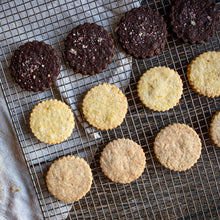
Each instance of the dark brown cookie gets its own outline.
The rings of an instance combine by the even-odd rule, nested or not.
[[[112,58],[114,54],[114,47],[113,40],[109,33],[101,26],[94,23],[86,23],[75,27],[72,31],[67,37],[65,41],[65,54],[70,66],[72,67],[75,72],[80,73],[84,75],[93,75],[97,73],[100,73],[103,69],[107,68],[108,64],[112,62]]]
[[[150,8],[138,7],[140,8],[135,8],[125,14],[125,15],[121,20],[116,30],[123,48],[127,51],[127,53],[131,55],[135,58],[141,58],[139,59],[149,58],[159,54],[161,50],[164,49],[167,38],[166,24],[162,16],[156,11],[154,11]]]
[[[36,41],[32,41],[34,42],[29,42],[21,46],[15,51],[14,55],[11,60],[11,64],[10,67],[12,76],[19,85],[23,88],[29,91],[35,91],[33,92],[43,91],[47,88],[51,87],[52,83],[56,81],[56,79],[60,72],[60,65],[61,67],[60,59],[55,50],[49,45],[42,42]]]
[[[217,6],[210,0],[175,0],[173,5],[171,9],[171,23],[173,30],[177,35],[177,37],[183,39],[184,42],[188,42],[192,44],[197,43],[202,43],[209,40],[209,39],[215,32],[218,28],[219,20],[219,14],[217,10]]]

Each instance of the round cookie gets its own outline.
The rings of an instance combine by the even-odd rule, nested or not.
[[[75,28],[73,28],[71,32],[67,37],[65,41],[65,52],[66,58],[72,68],[75,72],[80,73],[84,75],[93,75],[97,73],[100,73],[103,69],[107,68],[108,64],[112,62],[112,60],[114,53],[114,47],[113,40],[109,33],[101,26],[94,23],[86,23]]]
[[[166,24],[162,16],[157,11],[153,11],[151,8],[139,7],[140,8],[135,8],[125,14],[125,15],[121,20],[117,28],[117,32],[119,41],[122,45],[123,49],[127,51],[127,53],[131,55],[137,59],[143,59],[152,57],[159,54],[161,50],[163,50],[165,46],[167,39],[167,35]]]
[[[157,158],[162,165],[167,168],[176,171],[184,171],[191,168],[195,164],[199,158],[201,154],[201,145],[202,147],[201,141],[197,133],[190,127],[188,125],[175,123],[168,126],[161,130],[157,135],[155,139],[154,146],[154,151]]]
[[[32,41],[34,42],[29,42],[19,47],[15,52],[11,60],[10,68],[12,76],[17,83],[23,88],[29,91],[35,91],[33,92],[43,91],[47,88],[51,87],[52,83],[55,82],[60,72],[61,63],[58,55],[56,51],[49,45],[42,42],[36,41]]]
[[[96,86],[89,90],[85,96],[83,100],[82,107],[83,113],[87,121],[93,126],[101,130],[105,130],[112,129],[120,125],[123,121],[126,115],[128,106],[126,97],[119,88],[114,85],[106,83],[104,83]]]
[[[212,121],[210,125],[210,132],[211,138],[218,148],[219,146],[220,148],[220,111],[218,112],[213,116]]]
[[[190,84],[195,91],[196,92],[202,95],[209,97],[218,97],[220,94],[220,52],[212,51],[211,51],[201,54],[193,60],[192,61],[188,67],[187,72],[188,79]]]
[[[164,111],[168,110],[178,104],[179,101],[181,97],[183,90],[183,84],[181,79],[178,73],[172,69],[169,68],[164,66],[158,66],[160,67],[155,67],[148,70],[142,75],[138,83],[137,87],[138,95],[143,104],[147,107],[153,110],[158,111]]]
[[[68,155],[70,156],[63,157],[55,161],[50,167],[47,173],[46,177],[46,181],[48,190],[53,196],[59,200],[66,202],[73,202],[77,201],[83,197],[90,190],[92,183],[92,174],[91,169],[85,160],[81,158]]]
[[[101,154],[100,163],[102,170],[107,177],[113,181],[116,182],[126,184],[124,183],[129,183],[135,180],[141,176],[144,171],[144,170],[146,163],[146,158],[143,150],[140,145],[139,145],[133,141],[128,139],[117,139],[107,144]]]
[[[37,104],[32,110],[30,117],[30,127],[34,135],[42,142],[50,144],[57,144],[62,142],[68,138],[70,136],[75,125],[73,114],[70,107],[63,102],[60,101],[55,99],[50,99],[52,100],[47,100]]]
[[[214,4],[212,0],[175,0],[173,5],[171,9],[171,13],[170,15],[171,19],[171,23],[174,33],[176,33],[178,38],[181,38],[184,42],[188,42],[192,44],[197,43],[202,43],[209,40],[209,39],[215,32],[218,28],[219,20],[219,14],[217,9],[217,5]]]

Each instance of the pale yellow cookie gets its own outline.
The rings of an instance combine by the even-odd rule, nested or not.
[[[96,86],[89,90],[85,96],[83,100],[82,107],[83,113],[87,121],[93,126],[101,130],[105,130],[112,129],[120,125],[123,121],[126,115],[128,106],[127,99],[120,89],[114,85],[106,83],[104,83]]]
[[[137,89],[139,98],[145,106],[153,110],[158,111],[164,111],[168,110],[178,104],[182,94],[183,90],[183,84],[181,79],[178,73],[172,69],[169,68],[164,66],[158,66],[160,67],[155,67],[148,70],[143,74],[138,83]]]
[[[55,99],[50,99],[52,100],[47,100],[40,103],[35,106],[32,110],[30,117],[30,127],[34,135],[42,142],[50,144],[55,144],[60,143],[67,139],[70,136],[75,125],[73,114],[70,107],[63,102],[59,101]]]
[[[146,164],[146,160],[144,152],[140,145],[139,145],[133,141],[128,139],[117,139],[107,144],[102,153],[101,152],[100,165],[104,174],[110,179],[115,182],[124,183],[129,183],[135,180],[141,176],[144,171],[145,166]]]
[[[212,121],[210,125],[210,134],[213,141],[216,145],[218,147],[220,147],[220,111],[218,112],[213,116]]]
[[[154,151],[157,158],[162,165],[172,170],[177,171],[184,171],[191,168],[195,164],[199,158],[201,154],[201,148],[202,146],[201,141],[197,133],[190,127],[188,125],[175,123],[177,124],[172,124],[166,127],[160,131],[157,135],[155,139],[154,146]]]
[[[209,97],[218,97],[220,94],[220,52],[213,51],[209,51],[200,55],[193,60],[192,61],[188,67],[187,72],[188,79],[190,84],[195,91],[196,92],[202,95]]]
[[[72,202],[77,201],[83,197],[90,190],[92,183],[92,173],[90,167],[84,159],[77,157],[68,155],[70,156],[63,157],[55,161],[50,167],[47,173],[46,177],[46,181],[49,192],[57,199],[66,202]]]

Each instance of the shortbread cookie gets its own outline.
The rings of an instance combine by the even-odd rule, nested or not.
[[[55,161],[50,167],[47,173],[46,177],[46,181],[49,192],[57,199],[66,202],[73,202],[77,201],[83,197],[90,190],[92,183],[92,174],[91,169],[85,160],[81,158],[68,155],[70,156],[63,157]]]
[[[127,50],[127,53],[138,59],[143,59],[152,57],[158,55],[160,51],[164,49],[167,39],[167,35],[166,24],[163,18],[158,11],[155,11],[148,7],[141,7],[137,8],[134,8],[126,13],[125,15],[121,20],[117,28],[117,33],[119,37],[119,41],[122,45],[123,49]]]
[[[51,87],[52,83],[55,82],[60,72],[61,62],[59,57],[55,49],[51,46],[42,42],[36,41],[28,42],[17,49],[14,54],[12,58],[10,67],[12,76],[19,85],[23,88],[29,91],[35,91],[33,92],[43,91],[47,88]]]
[[[220,147],[220,111],[218,112],[213,116],[212,121],[210,125],[210,134],[213,141],[216,145],[216,146]]]
[[[75,72],[80,73],[84,75],[93,75],[97,73],[100,73],[103,69],[107,68],[108,64],[112,62],[112,60],[114,53],[114,45],[113,40],[110,34],[103,27],[98,25],[94,23],[86,23],[75,27],[67,37],[65,41],[65,54],[70,66],[72,67]]]
[[[178,38],[182,38],[184,42],[188,42],[193,44],[196,43],[202,43],[208,40],[215,32],[218,28],[219,20],[219,14],[217,4],[214,4],[212,0],[175,0],[171,9],[171,23],[173,30],[177,35]]]
[[[202,95],[209,97],[218,97],[220,94],[220,52],[214,51],[210,51],[200,55],[193,60],[192,61],[188,67],[187,72],[189,82],[192,87],[195,91],[196,92]]]
[[[139,98],[145,106],[153,110],[158,111],[164,111],[168,110],[178,104],[179,101],[181,97],[183,90],[183,84],[181,79],[178,73],[174,71],[174,70],[164,66],[160,67],[159,65],[159,67],[155,67],[148,70],[143,74],[138,83],[137,89]]]
[[[67,139],[70,136],[75,125],[73,114],[70,107],[63,102],[60,101],[55,99],[50,99],[52,100],[47,100],[42,102],[38,104],[34,107],[30,116],[30,127],[34,135],[42,142],[50,144],[55,144],[60,143]]]
[[[154,146],[154,151],[157,158],[162,165],[172,170],[177,171],[184,171],[191,168],[195,164],[199,158],[201,154],[201,145],[202,147],[201,141],[197,133],[190,127],[188,125],[175,123],[166,127],[160,131],[157,135],[155,139]]]
[[[128,104],[127,103],[127,99],[120,89],[114,85],[106,83],[104,83],[96,86],[89,90],[85,96],[83,100],[82,107],[83,113],[87,121],[93,126],[101,130],[105,130],[112,129],[120,125],[125,117],[126,116]]]
[[[140,145],[139,145],[133,141],[128,139],[117,139],[107,144],[102,153],[101,152],[100,165],[102,169],[102,170],[106,176],[110,179],[115,182],[124,183],[129,183],[135,180],[141,176],[144,171],[145,166],[146,164],[146,160],[144,152]]]

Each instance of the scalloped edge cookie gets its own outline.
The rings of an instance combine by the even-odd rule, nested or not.
[[[202,54],[201,54],[193,60],[191,62],[188,67],[187,72],[188,79],[190,84],[194,91],[200,94],[201,95],[209,97],[218,97],[220,94],[220,52],[214,51],[209,51]]]
[[[93,87],[86,94],[83,99],[82,106],[82,110],[85,118],[89,124],[98,129],[102,130],[106,130],[115,128],[120,125],[123,121],[126,115],[128,106],[127,99],[120,89],[116,86],[108,83],[104,83]]]
[[[86,161],[82,158],[74,156],[69,155],[58,159],[51,165],[47,173],[46,177],[46,181],[48,190],[53,196],[59,200],[66,202],[74,202],[79,200],[89,192],[92,184],[92,172],[90,167]]]
[[[141,176],[144,171],[146,163],[146,158],[143,150],[142,147],[133,141],[129,139],[118,139],[108,143],[104,149],[101,154],[100,161],[100,165],[104,174],[110,179],[114,182],[118,183],[122,183],[124,184],[129,183],[137,179]]]
[[[75,125],[74,117],[71,109],[68,105],[61,101],[55,99],[51,99],[49,100],[43,101],[34,106],[30,115],[30,127],[35,137],[41,141],[42,142],[49,144],[57,144],[62,142],[68,138],[70,136]]]
[[[168,110],[172,108],[178,104],[180,99],[183,92],[183,84],[178,72],[174,71],[174,70],[164,66],[158,66],[160,67],[155,67],[148,70],[142,75],[138,83],[137,87],[138,95],[143,104],[150,109],[154,110],[155,111],[164,111]]]
[[[212,116],[212,121],[210,125],[210,133],[212,141],[214,142],[217,147],[220,147],[220,111],[218,111],[218,113],[217,111],[213,117]]]
[[[183,124],[178,123],[174,123],[169,125],[161,130],[157,135],[154,142],[154,151],[157,158],[162,165],[167,168],[171,170],[178,171],[184,171],[191,168],[197,161],[200,158],[202,145],[199,137],[197,133],[190,126]]]

